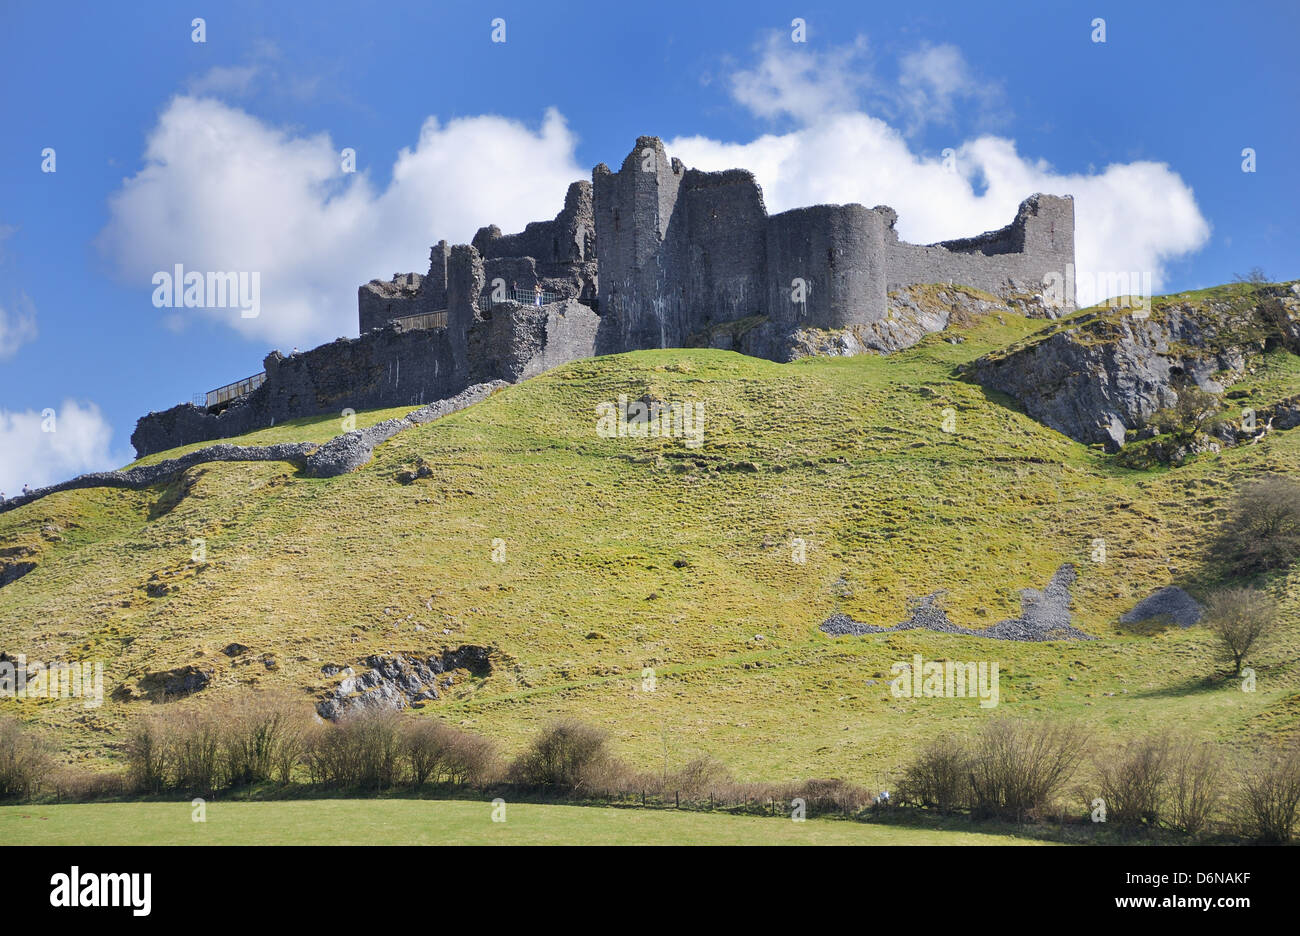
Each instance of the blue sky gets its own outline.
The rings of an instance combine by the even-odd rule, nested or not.
[[[427,247],[441,237],[463,243],[481,223],[513,230],[559,210],[565,185],[601,161],[617,166],[640,133],[659,135],[691,166],[753,168],[773,211],[822,200],[894,205],[904,237],[918,242],[975,233],[1009,222],[1019,200],[1035,190],[1075,194],[1081,269],[1152,271],[1158,293],[1216,284],[1258,265],[1274,279],[1300,278],[1297,11],[1296,4],[999,3],[476,4],[236,3],[101,5],[4,2],[0,10],[0,491],[126,463],[135,418],[259,370],[265,352],[355,334],[356,286],[369,279],[427,267]],[[178,263],[199,270],[260,270],[264,304],[257,320],[241,320],[236,310],[156,309],[150,274]],[[339,172],[342,148],[356,149],[357,173]],[[194,16],[205,18],[206,42],[191,41]],[[490,41],[495,17],[506,20],[505,43]],[[806,21],[806,43],[793,42],[793,18]],[[41,172],[45,148],[55,149],[55,173]],[[1241,171],[1246,147],[1256,152],[1256,172]],[[40,431],[46,409],[56,413],[56,432]],[[1093,42],[1098,17],[1105,19],[1106,42]]]

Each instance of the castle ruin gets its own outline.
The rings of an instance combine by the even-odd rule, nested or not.
[[[797,337],[812,331],[836,332],[879,323],[888,314],[890,293],[913,285],[939,283],[972,287],[1005,299],[1016,296],[1047,316],[1074,311],[1074,295],[1044,301],[1044,282],[1053,274],[1061,284],[1074,260],[1073,199],[1039,194],[1025,199],[1009,226],[981,235],[924,246],[899,241],[893,209],[852,204],[811,206],[769,215],[753,173],[738,169],[711,173],[687,168],[655,137],[641,137],[616,172],[598,164],[590,180],[571,183],[558,216],[506,236],[496,225],[480,228],[470,244],[433,246],[428,271],[368,282],[358,289],[359,338],[336,341],[289,358],[272,351],[252,392],[201,406],[186,404],[141,418],[131,440],[140,456],[184,444],[238,435],[288,419],[339,410],[425,404],[489,380],[518,381],[577,358],[641,349],[698,346],[728,347],[782,362],[793,357]],[[743,344],[716,336],[720,325],[749,322]]]

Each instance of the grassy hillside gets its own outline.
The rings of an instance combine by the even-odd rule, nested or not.
[[[1042,843],[1013,834],[988,834],[955,828],[911,828],[819,819],[796,823],[784,817],[760,817],[678,811],[516,803],[507,805],[505,822],[492,822],[493,805],[488,802],[432,800],[372,800],[338,799],[263,803],[251,802],[208,803],[205,823],[193,823],[190,802],[0,807],[0,831],[7,839],[53,845],[82,845],[89,840],[102,845],[537,845],[560,844],[615,845],[1010,845]]]
[[[1101,734],[1179,727],[1235,744],[1265,742],[1297,726],[1300,580],[1285,582],[1286,639],[1257,660],[1258,692],[1204,680],[1216,668],[1203,630],[1124,632],[1116,618],[1154,589],[1176,582],[1196,593],[1215,584],[1206,541],[1236,483],[1262,471],[1300,472],[1300,430],[1164,471],[1130,472],[954,377],[955,367],[1045,326],[1005,312],[887,357],[817,358],[784,365],[703,349],[640,352],[572,363],[379,446],[370,465],[342,478],[306,479],[284,464],[214,464],[196,467],[164,490],[62,492],[0,516],[0,547],[31,553],[39,567],[0,592],[0,649],[38,659],[103,659],[109,700],[93,711],[76,702],[0,701],[3,710],[51,727],[73,757],[114,759],[119,728],[153,703],[135,697],[146,674],[197,662],[216,669],[212,685],[181,705],[201,705],[246,684],[288,688],[310,703],[330,684],[320,666],[394,652],[428,654],[467,643],[496,647],[491,676],[461,682],[421,710],[497,738],[511,752],[550,717],[570,713],[610,729],[618,753],[647,770],[708,751],[744,778],[775,780],[834,775],[885,787],[915,742],[999,714],[1054,712],[1083,718]],[[1022,644],[924,632],[830,639],[817,626],[836,610],[876,625],[902,621],[908,600],[943,588],[952,622],[976,629],[1019,614],[1019,589],[1043,586],[1062,562],[1075,562],[1074,624],[1102,639],[1093,642]],[[913,655],[1000,663],[1002,701],[995,714],[963,699],[894,699],[888,691],[890,663]],[[705,443],[695,450],[674,439],[599,438],[595,407],[620,396],[705,404]],[[333,436],[333,417],[241,437],[244,443]],[[1263,375],[1285,381],[1298,373],[1289,354]],[[397,475],[424,461],[432,474],[407,485]],[[233,641],[253,649],[233,662],[219,651]],[[791,561],[794,539],[806,542],[806,563]],[[1106,541],[1106,562],[1091,561],[1096,538]],[[191,559],[195,537],[206,541],[206,561]],[[655,669],[655,691],[641,689],[645,667]],[[495,539],[505,541],[505,562],[491,561]]]

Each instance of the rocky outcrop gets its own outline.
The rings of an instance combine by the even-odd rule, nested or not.
[[[24,562],[19,561],[0,564],[0,587],[10,584],[34,570],[38,564],[32,561]]]
[[[1245,289],[1229,287],[1196,301],[1167,297],[1155,301],[1145,315],[1130,309],[1090,310],[1065,320],[1007,350],[982,357],[967,368],[966,375],[983,386],[1014,397],[1028,415],[1078,441],[1103,444],[1112,452],[1124,444],[1127,431],[1142,427],[1154,412],[1176,405],[1179,387],[1191,384],[1217,394],[1245,374],[1254,356],[1279,346],[1300,354],[1300,284]]]
[[[317,713],[324,719],[332,720],[366,711],[397,710],[439,698],[439,689],[445,689],[454,684],[456,670],[467,670],[472,676],[483,677],[491,673],[490,648],[468,645],[464,646],[422,659],[414,655],[398,653],[390,657],[373,655],[360,662],[370,669],[358,676],[350,667],[342,668],[335,664],[327,664],[321,671],[327,675],[344,674],[344,678],[316,706]]]
[[[207,687],[212,681],[214,670],[210,667],[189,665],[170,670],[146,674],[140,681],[139,686],[147,697],[157,700],[173,699],[193,694]]]
[[[1037,642],[1051,640],[1091,640],[1096,638],[1072,626],[1069,605],[1071,600],[1070,587],[1078,576],[1073,565],[1067,562],[1061,566],[1042,590],[1028,588],[1021,590],[1021,615],[1017,618],[1003,620],[984,629],[969,629],[953,624],[940,603],[943,593],[935,592],[916,601],[910,606],[908,618],[897,625],[886,627],[860,623],[841,613],[832,614],[819,628],[832,636],[877,634],[919,629],[1002,640]]]

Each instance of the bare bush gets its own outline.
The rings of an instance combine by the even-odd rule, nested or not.
[[[1240,488],[1230,504],[1228,517],[1220,528],[1214,552],[1225,559],[1234,573],[1247,576],[1289,567],[1300,558],[1300,481],[1280,475],[1271,475],[1248,482]]]
[[[697,798],[707,795],[711,790],[731,783],[733,778],[729,769],[725,764],[708,755],[702,755],[691,760],[679,769],[668,774],[666,781],[674,790],[691,799]]]
[[[529,786],[550,787],[570,791],[588,790],[594,787],[609,788],[610,756],[606,749],[607,736],[604,731],[574,719],[563,719],[545,727],[510,767],[510,777],[514,782]]]
[[[390,711],[370,711],[351,716],[339,722],[336,731],[348,752],[347,762],[351,765],[352,775],[348,785],[366,789],[380,790],[394,786],[399,779],[400,763],[400,733],[397,713]]]
[[[1076,725],[1001,719],[988,723],[971,744],[970,775],[973,809],[979,814],[1002,816],[1020,821],[1048,807],[1073,775],[1086,751],[1088,735]]]
[[[166,717],[165,762],[170,769],[170,774],[164,781],[164,785],[196,793],[209,794],[224,785],[223,764],[221,757],[223,726],[210,712],[191,710],[174,711]]]
[[[905,768],[899,791],[899,800],[906,805],[933,807],[945,814],[968,805],[971,794],[971,756],[968,744],[962,739],[949,735],[924,746]]]
[[[0,721],[0,799],[29,797],[38,792],[52,762],[44,743],[38,736],[16,719],[4,716]]]
[[[1289,841],[1293,835],[1300,806],[1300,743],[1294,743],[1284,753],[1260,759],[1242,778],[1236,808],[1238,823],[1243,834],[1267,843],[1283,843]]]
[[[266,782],[273,780],[286,784],[291,782],[293,771],[304,755],[308,717],[303,707],[284,695],[256,693],[243,696],[224,713],[223,753],[227,780],[231,785]]]
[[[873,793],[865,788],[839,779],[815,779],[802,782],[787,790],[782,798],[787,803],[797,798],[804,800],[806,815],[813,816],[829,814],[856,815],[872,803],[874,799]]]
[[[1191,835],[1197,835],[1205,829],[1218,808],[1223,792],[1223,777],[1222,760],[1216,748],[1211,743],[1182,740],[1171,743],[1169,754],[1169,798],[1167,821],[1174,828]]]
[[[1170,742],[1162,736],[1153,735],[1125,742],[1118,750],[1106,750],[1097,757],[1096,766],[1101,795],[1106,805],[1107,820],[1122,824],[1155,826],[1159,821],[1168,779],[1170,760]]]
[[[120,797],[127,793],[127,779],[124,773],[112,770],[102,771],[94,771],[81,768],[64,767],[53,772],[50,778],[50,783],[59,802],[82,802]]]
[[[342,744],[337,732],[337,726],[328,723],[313,726],[306,732],[304,758],[310,780],[313,784],[344,786],[352,773],[351,766],[347,763],[349,756],[346,746]]]
[[[406,780],[417,787],[429,782],[473,783],[478,784],[488,781],[493,774],[497,757],[495,747],[488,739],[459,730],[439,720],[430,718],[407,719],[402,730],[402,754]]]
[[[449,726],[438,720],[421,718],[405,726],[402,735],[402,751],[410,783],[418,787],[432,780],[436,781],[444,771],[449,746],[448,739]]]
[[[148,716],[138,720],[129,733],[126,744],[128,786],[135,791],[148,794],[161,792],[168,787],[170,767],[169,742],[167,726],[160,718]]]
[[[456,731],[450,738],[451,742],[445,766],[445,779],[454,784],[481,786],[494,782],[502,772],[501,761],[496,744],[491,739],[469,732]]]
[[[1214,638],[1223,659],[1233,665],[1235,674],[1240,675],[1246,658],[1251,652],[1264,646],[1274,633],[1278,623],[1278,604],[1266,591],[1250,588],[1228,588],[1215,593],[1207,600],[1203,622]]]

